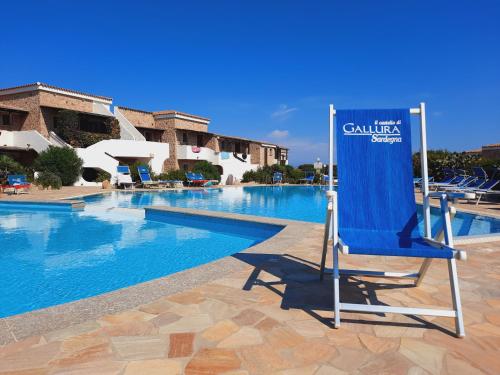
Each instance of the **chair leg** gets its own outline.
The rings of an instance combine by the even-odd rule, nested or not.
[[[420,268],[418,273],[418,277],[415,282],[415,286],[420,286],[424,278],[426,273],[431,265],[432,259],[428,258],[424,260]]]
[[[340,278],[339,272],[338,249],[334,245],[333,252],[333,274],[334,306],[334,328],[339,328],[340,324],[340,305],[339,276]]]
[[[455,319],[456,333],[457,337],[464,337],[465,335],[464,325],[463,318],[461,302],[459,288],[457,271],[456,260],[454,259],[448,259],[448,267],[452,298],[453,305],[456,315]]]

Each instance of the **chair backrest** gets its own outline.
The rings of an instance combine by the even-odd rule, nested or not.
[[[129,166],[125,165],[120,165],[118,166],[117,167],[117,173],[126,175],[131,173],[130,172]]]
[[[480,188],[480,189],[485,190],[489,190],[493,189],[496,185],[500,183],[500,180],[494,179],[490,179],[484,183]]]
[[[138,172],[141,182],[148,182],[152,181],[148,168],[145,166],[138,166],[137,168]]]
[[[344,229],[352,229],[396,232],[403,237],[409,237],[413,231],[417,230],[417,208],[414,194],[411,139],[410,113],[408,109],[396,109],[392,110],[336,110],[336,138],[337,148],[339,233]]]
[[[466,178],[465,178],[460,182],[456,185],[459,187],[463,187],[468,186],[474,182],[474,181],[478,178],[474,176],[470,176]]]
[[[197,172],[199,173],[194,173],[196,179],[199,180],[205,180],[204,176],[202,175],[204,174]]]
[[[282,172],[274,172],[273,175],[273,180],[282,180],[283,175]]]
[[[22,185],[27,183],[27,180],[25,175],[8,175],[7,177],[9,185],[13,186],[14,184]]]
[[[484,179],[488,179],[488,176],[485,170],[481,167],[474,167],[472,168],[473,172],[473,175],[479,178]]]
[[[315,175],[315,172],[313,171],[306,171],[305,174],[305,178],[308,179],[314,179]]]

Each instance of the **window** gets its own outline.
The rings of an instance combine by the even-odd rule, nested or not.
[[[203,145],[203,135],[199,134],[197,136],[197,147],[202,147]]]
[[[241,145],[238,141],[236,144],[235,142],[235,152],[237,153],[241,153]]]
[[[9,114],[1,114],[0,117],[0,125],[11,125],[10,116]]]
[[[182,168],[184,171],[188,171],[188,164],[186,163],[185,162],[182,166]]]
[[[186,132],[183,132],[182,135],[182,144],[187,144],[188,142],[188,136]]]
[[[272,156],[273,154],[273,149],[271,148],[269,148],[269,156]]]

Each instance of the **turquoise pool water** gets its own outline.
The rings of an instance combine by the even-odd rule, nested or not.
[[[121,207],[139,207],[160,205],[221,211],[237,213],[323,223],[325,219],[326,198],[325,187],[313,186],[266,186],[262,187],[235,187],[219,189],[187,190],[156,192],[114,192],[107,194],[91,196],[83,198],[88,206],[104,208]],[[500,234],[500,220],[484,216],[458,212],[452,224],[454,236],[462,236]],[[433,208],[431,212],[434,232],[440,227],[440,215],[438,210]]]
[[[263,225],[254,225],[238,223],[236,229],[232,221],[222,226],[212,220],[206,221],[201,225],[197,219],[190,228],[190,217],[185,218],[183,226],[163,222],[165,218],[155,217],[150,220],[144,220],[144,210],[126,210],[105,208],[92,205],[83,210],[74,212],[70,211],[52,210],[48,207],[39,207],[35,210],[24,209],[0,208],[0,265],[1,272],[0,293],[0,318],[97,295],[174,273],[230,255],[252,246],[277,233],[282,227]]]

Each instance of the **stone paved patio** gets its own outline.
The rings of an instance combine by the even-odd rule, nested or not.
[[[246,267],[194,288],[112,315],[108,315],[60,330],[48,332],[0,347],[0,374],[190,374],[194,375],[295,374],[496,374],[500,373],[500,241],[467,246],[469,260],[458,263],[467,338],[459,339],[453,337],[453,319],[409,316],[343,313],[341,329],[332,329],[332,288],[330,279],[318,280],[318,264],[321,253],[322,225],[311,225],[311,231],[278,254],[239,253],[234,257]],[[342,280],[341,291],[346,302],[381,303],[420,306],[450,307],[451,300],[445,261],[434,261],[422,287],[414,288],[402,281],[392,281],[381,284],[379,279],[353,277]],[[377,269],[417,270],[419,260],[409,259],[351,256],[341,258],[341,266]]]

